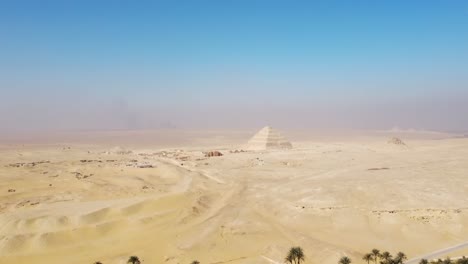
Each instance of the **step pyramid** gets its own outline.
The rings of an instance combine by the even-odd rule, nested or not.
[[[293,145],[276,130],[269,126],[267,126],[262,129],[256,134],[248,141],[248,149],[256,150],[273,149],[291,149]]]

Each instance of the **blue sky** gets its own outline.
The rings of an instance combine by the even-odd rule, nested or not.
[[[286,127],[328,127],[362,129],[383,129],[398,126],[409,128],[452,130],[468,130],[468,1],[155,1],[6,1],[0,1],[0,87],[3,95],[0,99],[0,119],[8,130],[75,129],[120,129],[153,128],[169,123],[182,127],[241,127],[260,126],[265,123]]]

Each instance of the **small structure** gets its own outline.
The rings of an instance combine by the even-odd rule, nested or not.
[[[402,146],[406,146],[406,145],[400,138],[394,137],[390,139],[389,139],[387,143],[389,144]]]
[[[130,154],[134,153],[130,150],[123,149],[123,148],[118,146],[111,149],[111,150],[106,152],[106,154],[111,154],[124,155]]]
[[[248,141],[248,149],[256,150],[275,149],[292,149],[292,144],[276,130],[269,126],[267,126],[262,129],[256,134]]]
[[[223,156],[223,154],[221,152],[217,151],[211,151],[203,153],[205,154],[205,157],[214,157]]]

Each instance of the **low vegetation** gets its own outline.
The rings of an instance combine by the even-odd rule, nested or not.
[[[403,264],[407,259],[406,254],[402,252],[398,252],[394,257],[387,251],[381,252],[377,249],[372,249],[370,253],[367,253],[361,258],[368,264],[372,261],[376,264]],[[290,264],[300,264],[305,262],[305,255],[303,249],[300,247],[291,247],[285,259],[285,263]],[[443,260],[441,259],[428,261],[427,259],[421,259],[418,264],[468,264],[468,259],[464,256],[456,259],[452,259],[448,257]],[[139,257],[135,256],[130,256],[127,263],[132,264],[141,264]],[[351,264],[352,260],[347,256],[344,256],[339,259],[338,264]],[[199,260],[195,260],[190,263],[193,264],[200,264]],[[97,261],[93,264],[103,264],[101,261]]]
[[[303,251],[301,247],[292,247],[289,251],[289,252],[285,259],[286,263],[295,264],[300,264],[301,262],[305,261],[305,256]]]
[[[468,258],[467,258],[464,256],[455,260],[451,259],[447,257],[447,258],[443,260],[441,259],[430,261],[429,261],[425,259],[421,260],[419,264],[468,264]]]

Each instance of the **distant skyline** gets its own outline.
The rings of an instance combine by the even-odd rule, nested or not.
[[[389,129],[393,127],[449,131],[468,131],[468,1],[168,1],[43,1],[0,1],[0,133],[70,130],[141,129],[172,127],[199,129],[206,128],[257,128],[267,124],[280,128],[355,129]]]

